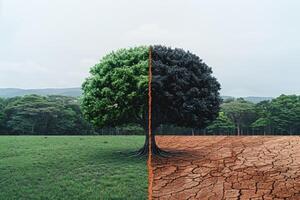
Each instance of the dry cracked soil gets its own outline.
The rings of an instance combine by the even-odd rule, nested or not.
[[[190,199],[211,200],[244,200],[248,199],[257,200],[278,200],[283,199],[300,200],[300,136],[243,136],[239,137],[233,136],[158,136],[157,139],[159,146],[165,150],[172,152],[176,151],[176,154],[166,158],[153,158],[154,177],[153,184],[153,195],[154,199],[165,200],[179,199],[180,200]]]

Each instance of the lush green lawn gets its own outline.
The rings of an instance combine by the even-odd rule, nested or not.
[[[143,145],[144,138],[140,136],[36,136],[0,136],[0,199],[44,199],[110,199],[136,199],[138,200],[147,199],[147,175],[146,160],[133,157],[129,157],[128,153],[137,149]]]

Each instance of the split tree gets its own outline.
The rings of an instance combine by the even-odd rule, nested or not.
[[[152,46],[150,52],[148,46],[143,46],[127,49],[122,49],[111,53],[102,58],[90,71],[91,75],[83,84],[83,98],[82,105],[84,114],[88,120],[98,127],[112,127],[130,123],[136,123],[141,125],[148,134],[148,63],[152,62],[152,81],[151,85],[152,101],[152,136],[150,139],[146,133],[144,146],[139,151],[140,156],[148,154],[149,138],[152,142],[152,153],[155,155],[161,154],[162,150],[157,147],[155,140],[155,133],[157,128],[162,124],[171,124],[179,126],[198,128],[202,128],[206,126],[217,117],[221,100],[219,93],[220,85],[214,76],[212,76],[212,69],[207,65],[196,55],[182,49],[174,49],[162,46]],[[152,55],[149,61],[149,51]]]

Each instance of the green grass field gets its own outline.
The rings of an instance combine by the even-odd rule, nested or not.
[[[146,159],[139,159],[135,157],[130,157],[128,153],[137,149],[143,145],[144,137],[140,136],[36,136],[0,136],[0,199],[25,199],[73,199],[121,199],[140,200],[147,199],[147,172]]]

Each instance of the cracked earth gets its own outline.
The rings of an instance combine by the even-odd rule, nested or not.
[[[286,199],[293,200],[300,200],[300,137],[296,136],[291,137],[273,136],[268,137],[256,136],[244,136],[240,137],[230,136],[157,136],[158,145],[165,150],[170,151],[176,151],[180,152],[178,155],[166,158],[155,158],[153,161],[154,177],[153,188],[153,195],[154,199],[165,200],[177,199],[182,200],[188,199],[213,200],[244,200],[248,199],[255,200],[282,200]]]

